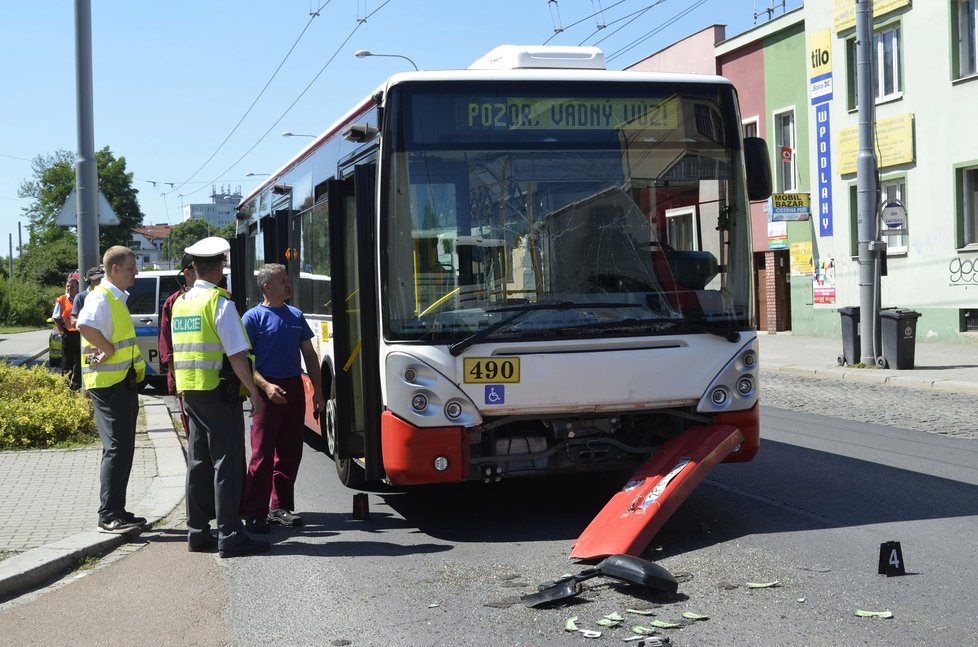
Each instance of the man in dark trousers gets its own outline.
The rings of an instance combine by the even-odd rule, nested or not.
[[[79,290],[78,274],[75,272],[67,278],[64,293],[57,298],[52,316],[57,331],[62,337],[62,374],[68,376],[71,389],[78,391],[81,387],[81,350],[80,335],[72,318],[73,301]]]
[[[167,390],[170,395],[177,395],[179,403],[181,417],[186,437],[189,437],[189,423],[182,395],[177,394],[173,364],[172,335],[171,328],[172,308],[174,301],[192,287],[196,279],[196,275],[193,266],[193,256],[184,253],[181,263],[181,274],[176,278],[182,287],[169,296],[162,306],[159,322],[160,326],[159,341],[159,354],[160,364],[167,367]]]
[[[229,243],[223,238],[209,236],[184,250],[194,258],[193,265],[197,278],[192,288],[173,303],[171,325],[176,392],[182,393],[190,424],[190,434],[188,446],[187,499],[188,548],[192,553],[218,549],[221,558],[268,552],[269,544],[252,538],[245,530],[239,515],[242,489],[242,466],[244,453],[244,428],[241,387],[249,394],[254,412],[258,415],[263,407],[247,356],[250,346],[240,318],[227,292],[219,287]],[[216,513],[218,536],[214,537],[210,530],[212,512]]]
[[[256,381],[266,402],[263,410],[252,415],[251,443],[252,453],[247,475],[243,508],[246,518],[246,527],[253,532],[269,533],[269,523],[295,527],[304,525],[301,517],[295,514],[294,487],[301,458],[305,423],[305,395],[300,358],[304,361],[313,385],[313,407],[318,413],[323,407],[321,379],[317,355],[311,341],[313,333],[300,310],[286,303],[292,297],[292,287],[285,265],[267,264],[258,269],[256,278],[263,295],[263,302],[244,313],[243,322],[254,349]]]
[[[126,246],[112,246],[103,255],[105,275],[98,286],[92,289],[77,319],[77,327],[86,343],[82,349],[82,377],[84,386],[91,397],[98,430],[103,449],[100,474],[100,488],[99,527],[110,532],[122,532],[145,524],[147,520],[126,510],[126,492],[134,457],[136,420],[138,412],[138,385],[145,377],[145,364],[137,344],[134,326],[126,305],[127,291],[134,283],[137,272],[134,252]]]

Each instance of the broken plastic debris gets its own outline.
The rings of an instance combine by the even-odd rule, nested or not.
[[[576,624],[578,617],[574,616],[569,618],[565,621],[565,631],[569,632],[573,632],[580,631]]]
[[[614,621],[620,621],[624,620],[623,616],[616,612],[612,612],[611,614],[606,614],[603,618]]]
[[[775,587],[779,585],[779,581],[775,580],[776,581],[764,582],[747,582],[746,585],[749,588],[768,588]]]
[[[802,597],[796,599],[796,601],[800,603],[804,603],[806,600],[806,598]]]
[[[629,608],[625,610],[628,613],[649,616],[654,615],[654,610],[650,609],[637,609]]]
[[[887,619],[893,618],[892,612],[888,610],[884,611],[869,611],[857,609],[854,614],[858,617],[873,617]]]
[[[440,606],[438,602],[435,602],[428,605],[428,608],[435,608]]]
[[[652,620],[650,623],[651,626],[657,628],[675,628],[681,626],[679,623],[673,623],[657,620]]]
[[[709,619],[709,616],[700,614],[693,612],[687,611],[682,613],[682,617],[691,620],[698,621],[705,620]]]
[[[654,633],[654,629],[640,625],[634,625],[629,628],[634,634],[650,635]]]
[[[632,635],[634,636],[630,636],[623,639],[624,642],[629,642],[643,640],[647,637],[646,636],[640,635]]]
[[[596,621],[596,624],[606,627],[616,627],[621,624],[621,620],[613,620],[605,617],[600,619]]]
[[[596,631],[584,629],[580,629],[578,633],[581,633],[583,637],[593,639],[600,638],[602,634],[600,631]]]

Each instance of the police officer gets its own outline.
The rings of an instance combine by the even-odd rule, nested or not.
[[[85,343],[82,349],[82,381],[91,398],[98,430],[103,449],[100,474],[100,488],[99,527],[110,532],[122,532],[146,524],[146,519],[126,511],[126,492],[134,456],[136,422],[138,411],[138,383],[144,379],[145,364],[137,344],[133,323],[126,305],[127,291],[134,283],[137,271],[134,251],[124,246],[113,246],[104,252],[103,261],[105,275],[100,284],[92,289],[77,317],[77,327]]]
[[[243,483],[244,424],[240,392],[242,386],[249,394],[254,412],[263,407],[247,356],[250,345],[240,318],[227,292],[219,287],[229,243],[223,238],[207,237],[185,249],[192,257],[197,278],[192,288],[174,301],[172,309],[171,328],[176,391],[182,393],[190,424],[188,452],[187,499],[188,550],[202,552],[217,548],[221,558],[267,552],[269,543],[256,540],[246,533],[239,515]],[[216,512],[218,536],[214,537],[209,528],[212,510]]]

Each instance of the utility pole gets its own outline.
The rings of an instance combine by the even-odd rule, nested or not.
[[[91,26],[91,0],[75,0],[75,39],[77,142],[76,172],[78,259],[78,266],[81,273],[99,264],[98,243],[98,179],[94,140],[94,123]]]
[[[860,362],[873,366],[880,354],[879,327],[879,284],[880,280],[878,266],[880,249],[886,247],[878,240],[879,196],[878,177],[874,141],[875,105],[873,53],[873,17],[872,0],[856,0],[856,61],[858,120],[857,201],[860,325]]]
[[[13,281],[13,273],[14,269],[13,256],[12,233],[8,234],[9,252],[9,280]]]

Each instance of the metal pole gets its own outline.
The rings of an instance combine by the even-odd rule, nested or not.
[[[13,270],[14,272],[13,256],[12,233],[8,234],[9,250],[9,280],[13,281]]]
[[[75,37],[77,138],[76,176],[78,260],[79,272],[83,272],[99,263],[98,239],[99,235],[97,213],[98,180],[94,141],[93,92],[91,26],[91,0],[75,0]]]
[[[22,244],[22,239],[21,222],[18,222],[18,245],[17,249],[19,254],[23,253]]]
[[[875,106],[873,54],[873,23],[872,0],[856,0],[856,62],[859,147],[857,161],[857,204],[860,317],[860,361],[866,364],[875,365],[878,353],[877,332],[879,328],[878,277],[876,271],[876,263],[879,246],[877,240],[878,197],[877,168],[874,141],[874,120]]]

